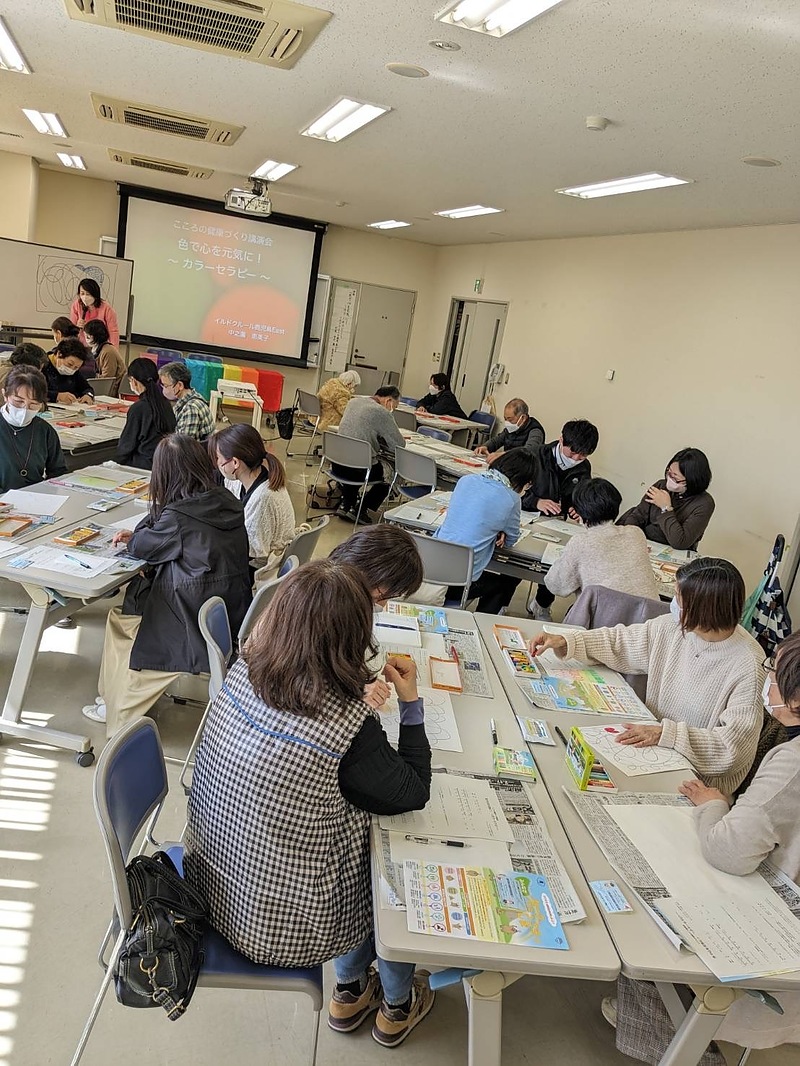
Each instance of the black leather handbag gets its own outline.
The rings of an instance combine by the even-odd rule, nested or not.
[[[167,853],[158,852],[151,856],[137,856],[125,867],[132,906],[133,919],[115,968],[115,988],[118,1001],[126,1006],[139,1008],[161,1006],[171,1021],[185,1014],[194,991],[204,957],[202,939],[209,908],[202,896],[182,878]]]

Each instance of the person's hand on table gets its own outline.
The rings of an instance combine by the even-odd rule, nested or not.
[[[637,747],[644,747],[657,745],[661,737],[663,729],[661,725],[642,725],[630,723],[624,723],[624,732],[616,736],[616,742]]]
[[[57,402],[65,404],[74,404],[78,402],[77,397],[73,394],[69,392],[62,392],[57,394]]]
[[[496,536],[495,546],[498,548],[504,548],[506,540],[506,535],[504,531],[502,531]]]
[[[672,503],[669,491],[653,486],[647,490],[646,497],[647,501],[663,510],[672,510]]]
[[[383,674],[386,682],[393,684],[399,700],[408,703],[418,699],[416,667],[412,659],[398,656],[389,656],[384,667]]]
[[[364,695],[364,701],[374,710],[380,710],[385,704],[391,695],[391,689],[387,683],[379,678],[365,686]]]
[[[118,530],[113,536],[112,541],[112,545],[116,547],[122,544],[127,544],[130,540],[132,536],[132,532],[128,530]]]
[[[416,408],[416,414],[421,415],[427,414],[427,412],[425,408],[421,405]]]
[[[488,449],[483,445],[477,447],[473,449],[474,453],[479,456],[488,456]]]
[[[684,782],[679,787],[679,792],[690,800],[694,806],[699,806],[703,804],[717,800],[722,800],[729,804],[728,798],[718,789],[705,786],[702,782],[696,779],[692,779]]]
[[[567,652],[567,641],[563,636],[556,634],[540,633],[528,642],[528,649],[530,654],[535,657],[548,650],[552,650],[559,658],[563,658]]]
[[[561,503],[548,499],[542,498],[537,501],[535,509],[541,513],[553,516],[561,515]]]

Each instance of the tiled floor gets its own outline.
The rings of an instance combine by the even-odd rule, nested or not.
[[[69,754],[6,739],[0,747],[0,967],[0,1066],[66,1066],[101,977],[94,956],[109,915],[108,877],[91,804],[92,771],[77,767]],[[88,1066],[187,1066],[191,1063],[292,1066],[306,1063],[310,1021],[308,1002],[290,997],[200,990],[186,1018],[171,1024],[160,1011],[126,1011],[109,994],[83,1061]],[[526,977],[509,989],[504,998],[504,1063],[544,1066],[612,1066],[632,1061],[616,1052],[612,1032],[599,1015],[599,1001],[609,986]],[[94,698],[106,607],[94,606],[78,613],[76,630],[47,630],[28,700],[31,718],[56,718],[60,728],[93,734],[100,749],[104,730],[80,717],[80,706]],[[365,1066],[392,1057],[411,1066],[462,1066],[466,1061],[466,1015],[462,991],[456,985],[440,993],[432,1015],[402,1048],[391,1052],[376,1047],[367,1030],[345,1037],[321,1029],[319,1066]],[[188,746],[201,710],[194,706],[179,707],[164,699],[156,714],[168,754],[180,755]],[[0,617],[0,694],[5,693],[23,626],[21,617],[2,613]],[[184,801],[177,788],[170,796],[161,826],[164,835],[176,837],[182,826]],[[752,1066],[797,1066],[797,1048],[752,1054]],[[288,464],[299,519],[309,470],[297,458]],[[333,517],[317,552],[323,556],[350,528]],[[0,605],[21,602],[12,585],[2,584]],[[736,1050],[729,1049],[729,1063],[737,1062]]]

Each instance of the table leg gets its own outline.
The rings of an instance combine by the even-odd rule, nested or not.
[[[502,991],[521,978],[523,974],[508,974],[491,971],[484,971],[463,981],[468,1011],[468,1066],[501,1066],[502,1010]]]
[[[0,734],[30,739],[81,753],[91,751],[92,745],[90,738],[19,721],[40,645],[43,631],[50,624],[73,613],[76,609],[76,602],[70,602],[63,606],[54,606],[43,589],[36,586],[23,586],[31,598],[31,604],[0,720]]]
[[[696,987],[692,989],[695,997],[673,1039],[659,1063],[659,1066],[696,1066],[708,1045],[714,1038],[726,1014],[739,994],[736,989],[717,986],[711,987]]]

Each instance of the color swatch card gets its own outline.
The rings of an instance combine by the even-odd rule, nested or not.
[[[569,946],[546,880],[543,876],[521,872],[497,872],[487,868],[443,865],[407,860],[404,864],[404,874],[408,928],[412,932],[545,949],[567,950]]]

